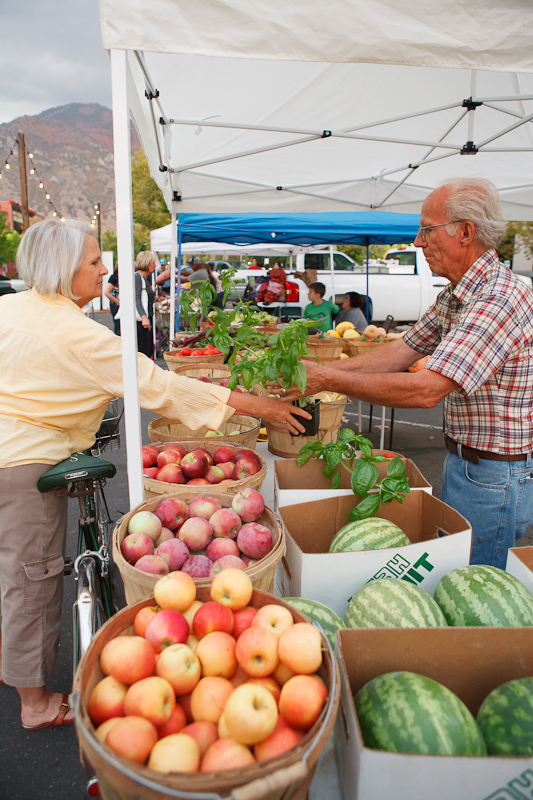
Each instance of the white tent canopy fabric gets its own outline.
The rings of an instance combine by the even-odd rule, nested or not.
[[[286,257],[307,251],[312,248],[297,245],[283,244],[276,245],[264,244],[236,245],[219,242],[187,242],[181,244],[181,253],[185,255],[214,254],[225,257],[232,256],[242,257],[247,256]],[[176,241],[177,233],[176,225],[170,224],[150,232],[151,250],[160,253],[171,253],[173,232]]]
[[[194,0],[193,4],[177,0],[99,0],[104,45],[111,55],[119,276],[121,286],[126,434],[131,505],[143,498],[134,321],[132,209],[129,120],[134,121],[152,176],[161,189],[175,225],[177,213],[362,211],[373,210],[419,213],[423,200],[438,182],[455,175],[480,176],[492,179],[499,189],[506,217],[518,220],[533,219],[533,4],[528,0],[420,0],[290,0]]]

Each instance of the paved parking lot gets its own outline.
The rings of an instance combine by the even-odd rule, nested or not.
[[[83,800],[85,793],[84,771],[80,763],[77,739],[73,726],[36,732],[25,732],[20,725],[20,707],[17,692],[9,686],[0,686],[2,713],[0,717],[0,800]],[[391,448],[412,459],[433,487],[437,497],[440,486],[440,475],[445,453],[442,437],[442,407],[429,410],[396,410]],[[71,611],[74,598],[74,577],[66,577],[61,642],[58,664],[50,685],[54,690],[63,692],[71,687]],[[128,511],[128,499],[125,448],[104,455],[117,466],[117,474],[109,484],[107,494],[111,515],[115,519]],[[372,430],[368,432],[370,412],[368,405],[362,404],[363,431],[377,447],[380,437],[381,409],[373,409]],[[69,520],[69,555],[75,550],[76,507],[71,503],[72,516]],[[357,429],[358,409],[356,402],[347,408],[346,424]],[[153,414],[143,411],[141,417],[144,442],[148,442],[147,426]],[[385,446],[389,447],[390,414],[387,410]],[[533,544],[533,532],[531,528],[520,544]],[[327,795],[320,790],[314,794],[314,800],[320,800]],[[268,482],[265,486],[265,497],[271,492]],[[101,315],[105,325],[108,321],[105,315]]]

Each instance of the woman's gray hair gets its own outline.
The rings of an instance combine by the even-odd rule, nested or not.
[[[158,263],[158,257],[156,253],[151,251],[141,251],[137,256],[134,264],[136,271],[146,271],[153,262]]]
[[[475,239],[481,243],[487,248],[496,248],[506,231],[507,223],[502,215],[499,195],[495,185],[489,180],[478,178],[455,178],[445,182],[440,188],[445,189],[447,193],[445,201],[445,212],[448,219],[452,220],[469,220],[475,224]],[[451,226],[447,228],[449,235],[455,235],[457,228]]]
[[[39,294],[53,297],[58,293],[74,300],[78,299],[72,293],[71,287],[73,276],[79,268],[87,250],[87,236],[94,236],[94,231],[89,224],[81,220],[67,219],[63,221],[56,219],[47,219],[34,224],[25,232],[19,246],[16,258],[16,266],[18,274],[26,283],[29,288],[34,288]]]

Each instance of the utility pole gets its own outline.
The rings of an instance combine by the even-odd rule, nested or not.
[[[19,171],[20,173],[21,200],[22,214],[22,228],[23,234],[29,227],[29,216],[28,193],[26,161],[26,157],[25,138],[23,133],[19,131],[18,136]]]
[[[95,215],[93,219],[96,221],[97,227],[97,238],[100,250],[102,249],[102,242],[101,219],[101,205],[99,202],[94,205]]]

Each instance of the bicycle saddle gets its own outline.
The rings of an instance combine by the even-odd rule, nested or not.
[[[37,488],[41,493],[45,493],[55,486],[88,479],[103,478],[112,478],[116,473],[115,465],[103,459],[82,453],[74,453],[73,455],[52,467],[40,476],[37,483]]]

